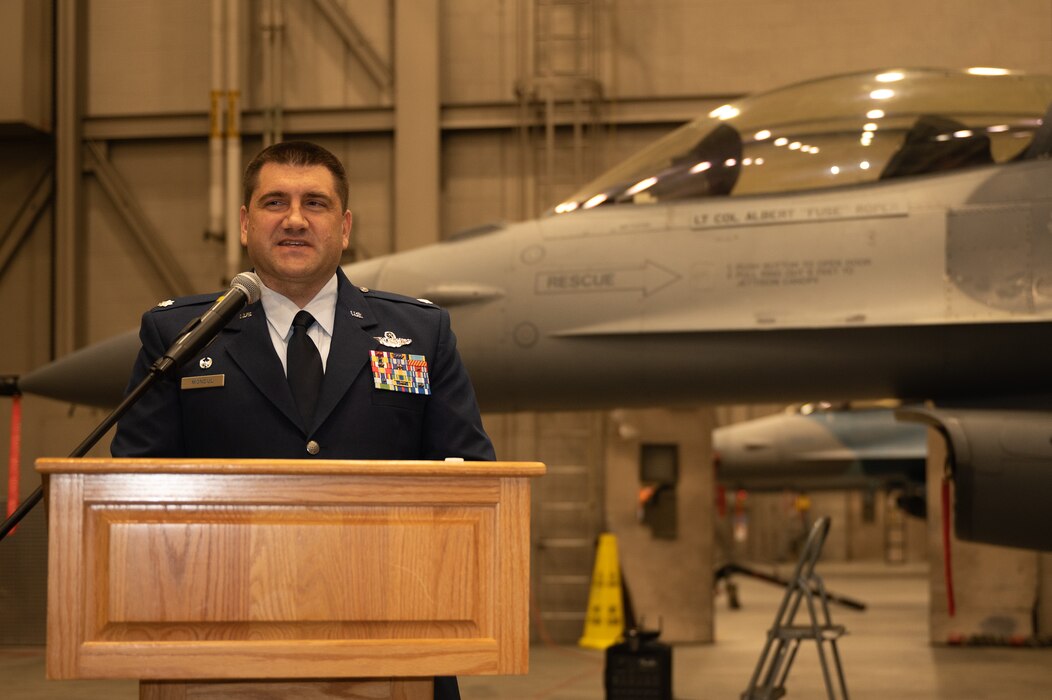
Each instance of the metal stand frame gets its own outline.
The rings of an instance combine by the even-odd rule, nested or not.
[[[772,626],[768,632],[766,642],[746,691],[742,693],[741,700],[774,700],[786,695],[785,683],[802,640],[815,640],[829,700],[837,700],[824,645],[829,645],[839,684],[840,698],[848,700],[848,693],[837,645],[838,638],[846,633],[845,626],[832,624],[828,606],[828,599],[822,580],[814,571],[830,527],[830,518],[824,517],[814,523]],[[805,602],[810,623],[793,624],[801,605]]]

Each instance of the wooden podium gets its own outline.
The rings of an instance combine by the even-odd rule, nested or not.
[[[71,459],[38,459],[48,487],[49,549],[47,674],[50,679],[140,678],[140,698],[386,698],[430,700],[435,675],[522,674],[528,671],[529,478],[545,473],[541,463],[472,462]]]

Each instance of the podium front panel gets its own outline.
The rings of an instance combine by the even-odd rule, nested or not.
[[[467,463],[450,473],[356,473],[230,473],[111,472],[104,469],[50,473],[50,551],[48,675],[53,678],[346,678],[523,673],[527,671],[528,631],[529,482],[527,476],[475,475]]]

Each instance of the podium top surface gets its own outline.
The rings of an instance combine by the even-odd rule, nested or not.
[[[534,477],[543,475],[546,470],[545,464],[537,462],[467,461],[456,459],[439,461],[411,460],[334,460],[314,459],[292,460],[242,459],[215,459],[69,458],[41,458],[36,461],[36,470],[44,474],[245,474],[278,475],[316,474],[335,475],[386,475],[464,477]]]

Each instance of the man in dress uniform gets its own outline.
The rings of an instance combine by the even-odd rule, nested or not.
[[[339,268],[342,251],[348,247],[352,222],[345,169],[332,153],[312,143],[292,141],[268,146],[248,166],[243,179],[244,200],[240,212],[241,240],[263,285],[260,301],[246,306],[206,349],[156,384],[120,421],[110,450],[115,457],[215,457],[293,459],[494,459],[494,450],[482,426],[474,392],[457,351],[448,313],[429,302],[354,286]],[[218,293],[165,301],[143,315],[140,335],[142,346],[128,388],[136,386],[189,322],[212,306]],[[436,679],[435,698],[459,698],[455,679]]]

